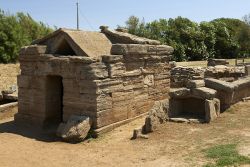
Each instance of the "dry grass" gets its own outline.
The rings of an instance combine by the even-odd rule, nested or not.
[[[13,85],[17,85],[17,75],[18,75],[20,71],[19,64],[0,64],[0,91],[3,90],[10,89],[8,88],[12,86]]]

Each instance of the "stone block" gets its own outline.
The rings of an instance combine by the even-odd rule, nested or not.
[[[147,55],[148,53],[148,45],[132,44],[113,44],[111,50],[111,54],[118,55]]]
[[[216,79],[211,78],[207,78],[206,77],[205,82],[206,87],[211,88],[216,90],[220,90],[228,92],[233,92],[235,90],[236,86],[235,84],[231,83],[230,83]]]
[[[96,119],[97,123],[95,128],[100,128],[117,122],[128,119],[127,113],[128,113],[127,107],[125,106],[120,107],[116,106],[118,107],[114,107],[110,110],[111,109],[103,111],[97,113],[97,117]]]
[[[205,121],[208,123],[215,120],[220,114],[220,100],[216,99],[211,99],[213,100],[205,100]]]
[[[103,55],[102,58],[102,62],[109,63],[113,63],[122,62],[123,60],[123,55]]]
[[[155,85],[154,80],[154,75],[148,75],[144,76],[144,84],[150,87],[151,87]]]
[[[156,48],[157,55],[170,55],[174,52],[174,48],[170,46],[164,45],[157,45]]]
[[[83,141],[87,136],[89,131],[91,127],[91,122],[89,117],[82,116],[72,115],[69,119],[65,125],[65,123],[61,123],[58,128],[57,132],[57,136],[62,138],[64,141],[72,143],[75,143]]]
[[[207,99],[211,99],[215,98],[217,92],[216,90],[205,87],[201,87],[199,88],[195,88],[191,90],[192,95],[193,95],[199,98]]]
[[[186,98],[191,95],[190,90],[191,89],[183,88],[177,88],[175,89],[170,89],[169,96],[172,98]]]
[[[203,80],[191,80],[187,82],[187,88],[191,88],[190,89],[194,88],[205,87],[205,81]]]
[[[109,64],[108,66],[108,70],[109,76],[110,78],[119,77],[123,76],[123,75],[126,71],[125,65],[123,63],[119,62],[114,64]]]
[[[31,46],[27,46],[22,48],[21,49],[19,53],[21,55],[32,55],[45,54],[47,49],[47,46],[45,45],[29,45]]]
[[[164,100],[158,101],[156,101],[153,106],[150,110],[147,117],[146,117],[144,126],[143,127],[143,133],[149,133],[155,131],[159,125],[167,121],[168,117],[169,105],[168,99]]]

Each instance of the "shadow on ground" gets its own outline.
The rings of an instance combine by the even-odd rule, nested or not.
[[[40,130],[30,127],[21,127],[17,126],[13,120],[12,121],[6,122],[0,124],[0,134],[5,133],[10,133],[19,135],[30,138],[40,141],[47,142],[56,142],[60,141],[60,138],[56,137],[55,132],[43,130],[44,131]]]

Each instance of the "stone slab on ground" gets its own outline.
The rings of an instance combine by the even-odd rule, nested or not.
[[[68,123],[61,123],[58,128],[57,132],[57,136],[62,138],[64,141],[72,143],[80,142],[84,140],[86,138],[91,127],[91,122],[89,117],[82,116],[72,115],[67,122]]]
[[[168,119],[169,104],[169,100],[167,99],[159,101],[157,101],[155,102],[153,107],[152,108],[149,112],[148,115],[145,120],[145,125],[144,123],[143,130],[142,128],[144,134],[152,132],[157,129],[158,125],[163,123],[167,121]]]

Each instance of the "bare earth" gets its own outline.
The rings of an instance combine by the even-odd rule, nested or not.
[[[250,102],[242,102],[234,106],[229,112],[223,113],[221,117],[211,124],[188,124],[168,123],[161,126],[158,131],[150,134],[148,139],[129,140],[132,134],[132,129],[139,127],[143,123],[143,119],[137,120],[119,128],[97,139],[91,139],[83,143],[77,144],[69,144],[58,141],[56,138],[47,136],[36,131],[29,131],[26,129],[15,127],[13,121],[13,117],[5,118],[0,121],[0,167],[14,167],[12,166],[28,167],[36,166],[37,167],[55,167],[68,166],[72,167],[99,166],[117,166],[121,167],[134,166],[143,166],[147,167],[155,166],[159,167],[174,166],[182,167],[183,166],[202,166],[211,160],[205,158],[202,150],[209,147],[220,144],[239,143],[239,153],[250,156]],[[12,116],[16,109],[9,112],[9,116]]]
[[[20,68],[18,67],[21,66],[17,63],[18,64],[0,64],[0,91],[3,90],[9,89],[9,87],[13,86],[11,85],[16,85],[17,83],[17,76],[20,72]]]

